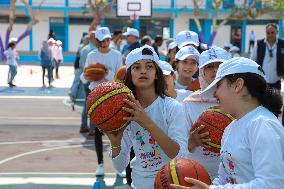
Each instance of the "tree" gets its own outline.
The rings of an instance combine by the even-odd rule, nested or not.
[[[275,14],[283,14],[284,6],[284,0],[239,0],[234,4],[229,6],[228,9],[230,12],[218,25],[217,21],[220,15],[219,11],[224,0],[211,0],[211,5],[209,8],[209,13],[201,13],[199,6],[201,2],[198,0],[193,0],[194,4],[194,20],[197,26],[199,36],[202,43],[206,43],[209,47],[212,45],[217,33],[219,28],[224,25],[230,20],[254,19],[265,13],[272,12]],[[212,31],[209,40],[205,42],[200,21],[200,18],[205,18],[211,18],[212,22]]]
[[[114,2],[113,0],[87,0],[87,4],[85,4],[82,8],[84,9],[83,14],[88,12],[87,9],[87,5],[89,6],[91,14],[93,15],[93,19],[90,25],[89,30],[89,31],[96,30],[97,26],[101,23],[100,19],[100,15],[104,14],[108,12],[109,12],[111,7]]]
[[[4,50],[8,48],[8,43],[10,39],[10,35],[13,29],[13,26],[15,22],[15,13],[16,1],[18,0],[10,0],[10,4],[9,19],[9,23],[8,27],[6,31],[5,39],[5,43],[4,44],[0,35],[0,49],[2,57],[4,57]],[[37,24],[38,22],[38,21],[35,17],[35,15],[31,7],[27,1],[25,0],[20,0],[28,10],[28,15],[30,20],[25,30],[18,38],[17,43],[18,43],[26,37],[28,36],[33,25]],[[44,0],[43,0],[40,5],[42,4]]]

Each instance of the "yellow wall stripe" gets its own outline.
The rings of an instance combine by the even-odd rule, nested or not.
[[[179,181],[176,170],[175,163],[176,165],[176,160],[174,159],[173,158],[170,162],[170,171],[173,182],[173,184],[175,184],[179,185]]]
[[[105,100],[120,93],[125,93],[132,94],[131,90],[127,87],[126,86],[112,91],[111,91],[104,95],[99,98],[99,99],[94,102],[90,108],[88,112],[88,116],[90,117],[95,108],[99,105]]]

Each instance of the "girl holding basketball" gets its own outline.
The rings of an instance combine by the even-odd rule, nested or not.
[[[197,180],[186,178],[185,180],[195,185],[191,189],[259,189],[282,189],[284,185],[284,163],[283,159],[284,155],[284,129],[274,114],[279,113],[283,104],[279,93],[269,88],[264,78],[264,73],[262,69],[258,64],[251,60],[246,58],[233,58],[221,64],[217,72],[215,80],[204,90],[203,95],[214,94],[220,105],[221,111],[235,116],[236,120],[231,123],[226,129],[223,135],[220,154],[221,161],[218,172],[218,177],[213,180],[213,185],[209,186]],[[171,185],[174,189],[183,189],[187,187]]]
[[[214,46],[207,50],[202,52],[199,58],[199,79],[201,90],[195,92],[190,95],[183,101],[184,109],[186,116],[187,122],[190,132],[188,143],[188,148],[189,152],[188,156],[189,158],[197,161],[204,166],[210,175],[211,179],[215,178],[218,174],[219,154],[210,151],[206,149],[205,142],[208,142],[208,133],[202,134],[198,134],[205,126],[195,128],[194,124],[202,113],[209,108],[218,105],[217,100],[213,96],[208,98],[201,96],[201,91],[205,89],[214,79],[218,68],[221,63],[225,60],[230,58],[230,54],[223,49],[215,46]]]
[[[123,118],[131,123],[125,130],[121,130],[116,133],[107,133],[112,146],[110,155],[115,168],[120,171],[125,169],[130,160],[129,155],[131,146],[136,156],[131,160],[132,174],[132,182],[131,187],[135,189],[143,188],[154,188],[154,180],[157,173],[163,165],[167,163],[173,158],[185,155],[187,143],[187,133],[183,111],[181,104],[175,100],[165,95],[165,83],[162,71],[157,64],[159,58],[152,47],[146,45],[130,52],[126,59],[126,65],[127,71],[125,80],[125,84],[132,90],[134,97],[129,96],[130,100],[125,99],[125,103],[129,105],[129,108],[122,108],[127,112],[131,113],[131,117]]]

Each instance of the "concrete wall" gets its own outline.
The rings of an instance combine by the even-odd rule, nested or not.
[[[84,32],[88,32],[89,26],[90,25],[69,25],[69,51],[74,52],[76,52],[79,46],[80,40],[82,36],[83,31]]]
[[[174,18],[174,36],[175,36],[181,31],[190,29],[189,28],[189,18],[188,14],[182,13],[180,14],[178,14],[178,16]]]
[[[218,31],[214,41],[213,40],[213,45],[219,46],[222,47],[225,46],[223,45],[230,42],[230,38],[231,28],[230,26],[225,25],[221,27],[220,27]]]

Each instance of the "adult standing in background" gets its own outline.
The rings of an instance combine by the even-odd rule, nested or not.
[[[123,33],[123,36],[126,36],[126,40],[128,45],[128,47],[124,53],[123,54],[124,59],[133,49],[135,49],[141,47],[141,45],[138,40],[140,35],[139,36],[139,31],[137,29],[131,28],[127,28],[127,31]]]
[[[97,49],[97,42],[95,38],[95,31],[91,31],[89,35],[90,35],[89,40],[89,44],[84,47],[80,52],[79,68],[81,72],[80,76],[83,72],[84,66],[85,68],[86,59],[89,53],[94,50]],[[89,132],[90,135],[94,135],[93,134],[94,129],[92,124],[90,124],[90,130],[88,127],[88,118],[86,110],[86,104],[84,104],[81,116],[81,122],[80,133],[85,133]],[[87,98],[87,94],[89,94],[89,90],[88,85],[89,87],[89,82],[88,82],[84,84],[85,95],[85,99]]]
[[[263,69],[265,73],[265,79],[267,83],[270,87],[274,88],[280,92],[281,88],[281,78],[284,78],[284,40],[277,38],[278,31],[278,27],[275,23],[270,23],[266,25],[266,38],[257,41],[257,42],[252,54],[251,59],[256,61]],[[283,120],[282,123],[283,125]]]
[[[163,41],[163,37],[161,35],[157,35],[154,40],[154,42],[152,46],[159,57],[160,57],[160,55],[158,51],[158,48],[162,45]]]
[[[114,32],[112,38],[111,45],[110,43],[110,48],[120,51],[121,51],[122,34],[122,31],[121,30],[117,30],[115,31]]]
[[[250,55],[251,51],[251,47],[253,50],[255,42],[256,38],[256,36],[253,30],[252,30],[249,36],[249,47],[248,52]]]
[[[52,83],[51,74],[52,59],[51,61],[52,56],[52,52],[46,40],[42,42],[42,47],[39,53],[39,57],[41,61],[42,71],[42,82],[43,86],[41,87],[45,88],[46,87],[45,82],[45,72],[47,69],[48,77],[48,82],[50,88],[51,86],[51,81]]]

